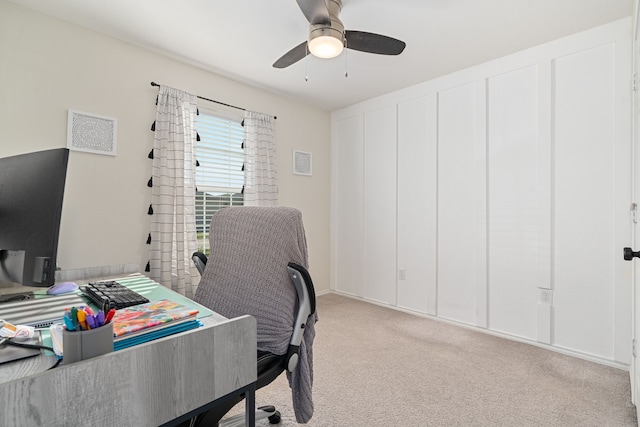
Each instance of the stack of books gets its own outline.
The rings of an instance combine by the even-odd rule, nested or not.
[[[112,320],[114,336],[114,351],[129,347],[169,335],[199,327],[201,323],[196,317],[199,311],[195,308],[189,307],[167,299],[164,299],[117,310]]]

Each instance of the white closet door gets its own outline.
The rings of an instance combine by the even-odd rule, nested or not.
[[[434,94],[398,104],[398,270],[398,306],[432,315],[436,315],[436,244],[437,228],[436,217],[437,171],[436,98]]]
[[[484,119],[485,109],[480,106],[484,100],[479,93],[483,92],[477,83],[472,83],[439,92],[438,97],[438,265],[437,273],[438,283],[438,316],[478,326],[486,326],[486,177],[484,129]]]
[[[336,164],[334,171],[335,187],[335,225],[334,254],[333,258],[335,273],[335,290],[360,297],[364,295],[363,287],[364,283],[363,270],[364,266],[363,249],[363,176],[364,171],[363,158],[364,141],[363,132],[363,119],[362,114],[336,122],[334,126],[334,157]]]
[[[624,214],[629,204],[630,163],[629,140],[620,121],[627,113],[619,109],[629,105],[618,95],[628,93],[616,83],[616,45],[612,43],[555,59],[554,67],[554,192],[554,274],[553,279],[554,345],[627,363],[629,355],[615,354],[617,335],[627,341],[631,331],[624,325],[616,324],[618,303],[629,301],[629,277],[620,252],[626,238],[620,236],[629,236],[629,216]]]
[[[397,127],[396,106],[392,106],[369,112],[364,115],[364,133],[365,137],[364,154],[364,261],[365,297],[375,301],[395,305],[396,301],[396,166]]]
[[[539,92],[538,79],[539,67],[535,65],[497,75],[490,78],[488,84],[488,177],[489,271],[489,325],[490,329],[534,340],[538,338],[538,305],[540,293],[539,287],[549,288],[550,275],[542,276],[538,261],[539,253],[549,254],[549,230],[541,229],[549,221],[539,221],[542,213],[548,216],[549,181],[547,165],[549,161],[548,142],[539,133]]]

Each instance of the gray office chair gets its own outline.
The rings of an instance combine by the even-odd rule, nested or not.
[[[311,278],[307,270],[308,260],[306,241],[301,213],[296,209],[285,207],[232,207],[223,209],[213,215],[210,227],[211,254],[208,258],[201,253],[194,253],[193,260],[202,277],[194,298],[199,303],[229,318],[247,314],[256,316],[258,337],[257,372],[257,389],[264,387],[286,371],[291,386],[294,411],[298,422],[307,422],[314,412],[311,397],[312,374],[311,347],[314,335],[315,311],[315,292]],[[243,425],[243,414],[220,421],[225,414],[244,397],[240,397],[221,407],[198,416],[192,425],[229,427]],[[267,418],[272,425],[280,422],[280,413],[272,406],[262,406],[256,410],[256,420]]]

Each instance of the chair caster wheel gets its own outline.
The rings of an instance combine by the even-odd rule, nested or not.
[[[279,411],[276,411],[273,415],[269,416],[268,419],[270,424],[279,424],[281,420],[281,415]]]

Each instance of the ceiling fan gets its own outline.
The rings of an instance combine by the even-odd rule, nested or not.
[[[370,53],[386,55],[400,55],[407,44],[399,40],[383,35],[359,31],[345,30],[343,24],[338,16],[342,7],[342,0],[297,0],[298,5],[309,22],[309,33],[308,40],[295,47],[281,57],[273,64],[274,68],[285,68],[306,57],[309,53],[321,58],[332,58],[338,56],[344,48]]]

